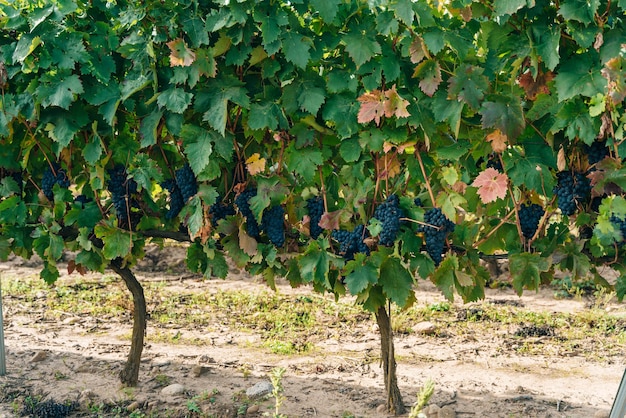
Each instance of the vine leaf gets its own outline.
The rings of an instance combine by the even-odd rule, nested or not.
[[[357,295],[364,291],[371,284],[377,283],[378,279],[378,269],[372,263],[367,261],[367,256],[362,253],[357,253],[354,260],[347,262],[346,269],[352,271],[345,277],[345,283],[349,291],[353,295]]]
[[[385,109],[385,116],[389,117],[394,116],[401,118],[410,116],[410,114],[407,109],[407,108],[410,103],[399,95],[396,90],[396,85],[394,84],[391,89],[385,91],[384,94],[387,100],[386,100],[384,105]]]
[[[541,272],[547,272],[550,268],[550,259],[543,257],[537,253],[522,253],[518,254],[512,254],[509,258],[510,270],[512,277],[512,285],[520,297],[524,288],[531,290],[536,290],[541,282]]]
[[[266,163],[266,159],[261,157],[259,153],[253,153],[246,161],[246,166],[248,171],[251,175],[255,175],[261,173],[265,170]]]
[[[484,92],[489,88],[489,83],[487,79],[483,74],[484,69],[465,64],[457,69],[454,76],[450,78],[448,91],[448,95],[453,98],[457,97],[475,109],[478,109],[484,96]]]
[[[507,195],[508,177],[505,173],[501,173],[492,167],[486,169],[478,175],[471,185],[478,188],[478,195],[483,203],[491,203],[499,198],[502,199]]]
[[[327,230],[338,230],[340,225],[340,219],[342,214],[342,210],[338,210],[331,212],[325,212],[322,216],[319,222],[319,226]]]
[[[389,257],[381,264],[379,282],[382,287],[384,292],[388,298],[399,306],[404,307],[409,300],[409,297],[412,291],[413,280],[412,276],[401,263],[399,259],[395,257]]]
[[[196,58],[196,54],[192,50],[188,48],[183,39],[179,38],[166,43],[166,44],[170,50],[170,67],[178,66],[182,66],[184,67],[191,66],[194,62]]]
[[[442,80],[441,73],[441,68],[438,62],[432,58],[422,62],[414,69],[413,78],[420,78],[419,87],[427,96],[432,97],[437,90]]]
[[[485,128],[496,128],[503,132],[510,139],[514,139],[521,133],[525,126],[525,121],[521,102],[518,98],[511,96],[494,96],[492,101],[484,102],[480,111],[482,118],[482,126]]]
[[[95,235],[103,241],[104,245],[103,250],[103,254],[106,259],[111,260],[118,258],[124,258],[130,253],[133,241],[130,233],[119,228],[112,227],[105,225],[97,225],[94,229]]]
[[[421,37],[416,37],[412,42],[409,48],[409,53],[410,59],[413,64],[417,64],[421,62],[425,57],[427,55],[427,51],[423,41]]]
[[[345,43],[345,48],[349,55],[353,60],[357,67],[359,67],[370,60],[373,56],[381,54],[382,51],[379,43],[373,39],[358,32],[353,32],[345,35],[343,39]]]
[[[246,233],[245,229],[242,223],[239,228],[239,233],[238,233],[240,249],[244,251],[247,255],[253,257],[257,255],[258,251],[258,245],[257,241]]]
[[[357,119],[359,123],[367,123],[371,121],[375,121],[377,126],[380,125],[381,119],[385,112],[384,97],[381,91],[377,90],[361,95],[357,100],[361,103]]]
[[[396,154],[387,154],[380,158],[377,162],[377,170],[379,179],[383,180],[393,178],[399,174],[400,174],[402,168]]]
[[[501,153],[505,151],[507,147],[507,141],[508,139],[506,135],[502,133],[498,128],[486,136],[486,140],[491,143],[492,150],[497,153]]]
[[[604,67],[601,71],[602,76],[608,80],[608,86],[609,96],[614,104],[616,105],[622,102],[626,97],[626,79],[624,75],[624,56],[615,57],[606,62]]]
[[[536,100],[536,99],[539,94],[550,94],[550,91],[547,85],[550,81],[554,79],[554,75],[551,71],[538,73],[536,78],[533,78],[531,71],[528,71],[518,77],[518,83],[524,90],[527,98],[532,101]]]

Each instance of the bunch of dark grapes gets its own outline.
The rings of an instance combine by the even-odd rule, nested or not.
[[[442,255],[444,248],[447,234],[454,231],[455,224],[446,217],[442,212],[440,208],[432,208],[425,213],[424,218],[424,222],[429,225],[420,225],[417,230],[424,233],[427,254],[428,253],[437,266],[440,264],[443,259]]]
[[[260,234],[260,229],[257,221],[254,216],[250,208],[249,199],[257,195],[257,191],[255,188],[251,188],[245,190],[238,195],[235,199],[235,203],[239,210],[242,214],[246,220],[246,227],[248,235],[252,237],[257,238]]]
[[[54,196],[53,191],[53,186],[56,184],[63,188],[68,188],[70,184],[69,179],[65,170],[60,167],[58,163],[52,162],[52,167],[48,166],[44,172],[41,186],[43,192],[47,199],[53,200]]]
[[[181,191],[174,179],[168,179],[161,183],[161,185],[164,189],[168,190],[170,196],[169,203],[169,208],[165,216],[169,220],[174,219],[181,211],[185,204]]]
[[[114,206],[118,219],[122,221],[127,221],[131,208],[136,205],[131,196],[137,192],[137,183],[132,179],[128,179],[125,167],[122,165],[116,165],[114,168],[108,171],[109,177],[108,189],[111,194]]]
[[[545,212],[542,206],[532,203],[534,204],[521,204],[519,211],[519,221],[523,236],[527,239],[531,239],[534,235],[538,227],[539,223]]]
[[[399,199],[397,195],[393,194],[388,196],[387,200],[379,205],[374,212],[374,218],[375,218],[382,222],[382,229],[379,235],[379,243],[384,246],[393,246],[400,228],[400,219],[405,216],[399,205]]]
[[[577,205],[589,200],[591,190],[590,181],[584,174],[579,172],[573,173],[569,171],[563,171],[556,174],[558,182],[554,189],[554,192],[558,199],[558,206],[564,215],[568,216],[574,214],[577,208]]]
[[[339,253],[347,260],[353,260],[356,253],[364,253],[368,255],[370,254],[369,247],[365,244],[364,239],[368,237],[367,231],[363,225],[357,225],[352,232],[345,230],[334,230],[331,235],[339,244]]]
[[[503,171],[503,167],[501,162],[497,155],[491,155],[489,159],[486,164],[486,168],[493,168],[501,172]]]
[[[310,220],[310,235],[312,239],[317,239],[319,235],[323,232],[323,228],[318,225],[323,215],[324,211],[324,207],[323,198],[319,197],[312,197],[307,200],[306,205],[308,213]]]
[[[424,206],[423,205],[422,200],[418,197],[417,196],[414,200],[414,202],[415,206],[420,207]]]
[[[589,165],[593,165],[603,160],[607,156],[609,155],[609,150],[607,146],[606,147],[606,142],[594,141],[591,146],[585,145],[584,150],[587,155]]]
[[[197,183],[196,178],[192,170],[188,164],[175,171],[175,175],[176,181],[184,202],[187,202],[189,198],[195,195],[198,191],[198,187]]]
[[[22,415],[28,415],[37,418],[63,418],[69,416],[76,407],[76,403],[66,404],[62,404],[58,403],[53,400],[49,400],[33,404],[28,404],[23,408]]]
[[[214,227],[216,227],[220,219],[224,219],[228,216],[235,215],[235,210],[234,205],[223,202],[221,198],[218,198],[216,202],[210,207],[209,212],[211,216],[211,222]]]
[[[267,209],[263,212],[261,224],[271,243],[278,247],[282,247],[285,241],[284,214],[284,210],[282,206],[278,205]]]

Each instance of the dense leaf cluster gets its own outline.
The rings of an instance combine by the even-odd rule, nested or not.
[[[271,283],[274,276],[285,275],[293,284],[310,283],[318,290],[341,294],[348,288],[367,309],[375,310],[389,299],[401,305],[411,303],[414,277],[430,278],[451,299],[454,289],[467,301],[481,296],[486,272],[478,260],[486,254],[512,254],[515,289],[532,288],[551,273],[551,254],[560,253],[558,267],[577,277],[599,276],[594,266],[617,258],[619,236],[609,217],[622,215],[626,173],[623,166],[626,86],[624,1],[463,1],[437,5],[409,0],[316,0],[307,2],[279,0],[199,1],[91,2],[41,0],[0,5],[0,168],[3,173],[23,173],[23,180],[3,175],[0,191],[0,258],[38,254],[46,261],[41,277],[54,282],[63,249],[72,249],[78,266],[100,271],[114,258],[132,262],[143,254],[142,247],[159,229],[192,241],[187,265],[209,276],[227,274],[225,256]],[[529,249],[523,246],[533,223],[518,218],[520,196],[542,202],[548,217]],[[487,181],[472,187],[473,180],[491,166],[500,172],[496,191]],[[455,225],[442,240],[440,229],[417,228],[419,222],[442,224],[444,217]],[[620,298],[626,294],[626,265],[612,264],[620,273],[617,288]],[[219,196],[236,196],[237,214],[217,203]],[[587,200],[590,191],[601,199],[592,212]],[[590,238],[576,232],[582,224],[593,226]],[[300,248],[296,257],[279,257],[277,253]],[[397,201],[373,204],[395,194]],[[49,161],[57,161],[62,170],[51,170]],[[78,194],[88,198],[84,203],[73,203]],[[586,173],[571,179],[561,173]],[[310,217],[308,235],[302,219]],[[416,197],[426,206],[411,204]]]

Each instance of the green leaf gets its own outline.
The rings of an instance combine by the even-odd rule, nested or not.
[[[290,62],[301,68],[306,68],[306,67],[311,55],[309,51],[311,47],[311,40],[296,32],[288,31],[283,34],[282,42],[285,58]]]
[[[189,235],[193,238],[197,237],[199,233],[203,226],[204,218],[204,213],[200,196],[196,195],[188,201],[183,209],[180,214],[181,218],[185,219],[189,231]]]
[[[407,26],[410,27],[412,26],[415,15],[413,8],[413,0],[396,0],[390,4],[390,8],[394,13],[397,19],[399,20]]]
[[[622,273],[621,273],[617,279],[616,283],[615,284],[615,289],[619,303],[620,301],[621,303],[626,295],[626,274]]]
[[[574,20],[582,23],[586,25],[592,23],[600,5],[600,0],[566,0],[560,3],[558,13],[564,20],[569,21]]]
[[[18,42],[12,55],[12,61],[16,63],[24,61],[42,42],[41,37],[30,34],[24,33],[20,38]]]
[[[437,268],[432,275],[431,280],[442,292],[445,298],[450,301],[454,301],[455,275],[455,271],[459,268],[457,258],[452,256],[447,256]]]
[[[606,80],[601,75],[599,68],[591,62],[589,54],[581,55],[562,64],[558,73],[555,78],[555,86],[557,91],[559,103],[579,95],[587,97],[592,97],[599,93],[604,93],[606,88]]]
[[[103,219],[99,207],[94,201],[83,204],[75,203],[72,206],[65,216],[65,222],[67,226],[76,225],[80,228],[86,228],[93,229],[98,222]]]
[[[512,15],[516,12],[523,7],[527,5],[527,0],[495,0],[494,3],[495,15],[499,17],[505,15]]]
[[[350,138],[342,141],[339,149],[339,154],[346,162],[350,163],[358,161],[361,155],[362,149],[360,144],[358,138]]]
[[[52,59],[58,68],[63,69],[73,70],[77,63],[86,64],[90,57],[83,43],[82,35],[74,34],[68,34],[64,33],[55,39],[56,48],[52,50]]]
[[[193,95],[192,93],[186,92],[181,88],[176,88],[174,87],[162,92],[159,96],[157,100],[158,105],[174,113],[182,114],[187,108],[190,105]]]
[[[371,263],[367,261],[365,254],[359,253],[355,256],[355,260],[350,261],[346,266],[346,269],[352,271],[345,278],[345,283],[349,291],[353,295],[358,295],[370,286],[378,282],[379,273],[378,268]]]
[[[83,157],[87,163],[91,165],[95,165],[100,159],[102,155],[102,141],[100,137],[95,132],[91,139],[85,146],[83,150]]]
[[[316,283],[329,290],[333,289],[327,276],[330,269],[330,258],[328,253],[319,247],[318,241],[312,241],[303,255],[298,258],[298,264],[301,276],[304,281],[308,283]]]
[[[483,69],[481,68],[466,64],[462,64],[455,72],[455,76],[451,77],[449,83],[448,96],[453,98],[457,97],[475,109],[480,108],[480,103],[484,97],[484,93],[489,87],[488,79],[483,74]]]
[[[524,289],[537,290],[541,282],[541,272],[547,272],[550,268],[550,259],[543,257],[539,254],[523,253],[510,255],[509,260],[509,266],[512,279],[512,284],[518,295],[522,294]]]
[[[189,162],[190,166],[196,175],[204,170],[210,162],[210,158],[213,150],[212,145],[212,133],[198,126],[189,124],[185,124],[182,128],[180,135],[183,141],[184,151]]]
[[[510,140],[517,138],[525,127],[525,122],[524,115],[520,99],[516,96],[494,96],[491,101],[484,102],[480,112],[482,116],[482,124],[483,128],[496,128],[507,135]]]
[[[553,71],[560,62],[559,48],[561,36],[561,30],[559,26],[532,25],[531,30],[535,39],[534,44],[538,54],[549,70]]]
[[[346,138],[351,136],[359,131],[359,126],[357,122],[357,117],[359,110],[359,102],[352,96],[340,94],[341,95],[334,95],[329,99],[327,101],[323,109],[323,117],[334,126],[340,138]]]
[[[147,147],[153,145],[157,143],[157,129],[161,120],[163,116],[163,111],[156,109],[148,115],[142,119],[140,128],[141,140],[141,147]]]
[[[250,129],[255,130],[267,129],[272,130],[277,130],[279,123],[279,119],[282,115],[279,106],[272,102],[268,102],[261,104],[252,104],[250,107],[250,111],[248,117],[248,125]]]
[[[104,242],[103,253],[104,257],[108,260],[113,260],[117,258],[123,258],[129,255],[133,245],[131,233],[128,231],[106,225],[100,224],[94,228],[95,235]]]
[[[356,32],[349,32],[343,36],[343,41],[345,44],[345,48],[349,55],[353,60],[357,67],[359,67],[370,60],[373,56],[380,54],[382,50],[380,44],[375,40],[366,35]]]
[[[262,219],[262,211],[271,205],[281,204],[285,197],[285,196],[289,195],[289,191],[280,181],[278,177],[267,178],[261,177],[257,181],[257,195],[249,199],[250,208],[256,219]]]
[[[318,167],[324,163],[324,159],[321,151],[317,149],[307,148],[299,149],[295,149],[295,147],[290,145],[286,156],[286,160],[288,168],[303,177],[304,181],[308,184],[312,182],[316,175]]]
[[[75,99],[75,95],[82,94],[84,91],[82,83],[78,75],[68,75],[58,72],[56,76],[47,76],[42,77],[42,83],[37,87],[36,92],[40,99],[41,103],[44,107],[57,106],[67,110]]]
[[[395,257],[389,257],[381,264],[379,282],[386,296],[400,307],[404,307],[406,304],[412,291],[413,281],[413,277],[401,263],[399,259]]]
[[[55,264],[51,263],[48,261],[44,261],[44,265],[40,273],[40,277],[48,284],[52,284],[56,282],[60,275],[58,269]]]
[[[305,82],[303,84],[297,99],[298,104],[303,111],[308,112],[315,115],[319,110],[325,101],[326,99],[326,93],[323,88],[310,85]]]
[[[340,0],[310,0],[311,9],[317,11],[323,20],[328,23],[332,22],[335,18],[339,9],[339,5],[343,2]]]

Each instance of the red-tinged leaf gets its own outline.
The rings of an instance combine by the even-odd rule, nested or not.
[[[547,85],[550,81],[554,79],[554,73],[550,71],[546,72],[539,72],[536,78],[534,78],[529,70],[523,74],[519,76],[517,80],[519,85],[525,90],[526,95],[529,100],[534,101],[537,97],[538,94],[550,94],[550,91]]]
[[[417,78],[420,79],[419,85],[421,90],[431,98],[437,90],[442,80],[439,62],[433,59],[429,59],[424,61],[417,66],[413,74],[413,78]]]
[[[361,95],[357,100],[361,103],[357,118],[359,123],[368,123],[374,120],[379,126],[381,118],[385,113],[385,98],[383,92],[377,90]]]
[[[325,212],[322,216],[319,222],[319,226],[327,230],[335,230],[339,229],[340,223],[340,218],[342,214],[341,210],[330,212]]]
[[[492,148],[494,152],[498,153],[502,153],[507,147],[507,141],[508,139],[506,135],[502,133],[498,128],[491,133],[486,136],[486,140],[491,143]]]
[[[426,55],[426,48],[423,41],[421,37],[416,37],[411,44],[409,48],[410,59],[413,64],[418,64],[423,60]]]
[[[401,171],[401,166],[397,158],[397,154],[389,154],[385,155],[377,161],[377,170],[379,179],[383,180],[392,178],[398,175]]]
[[[389,117],[393,116],[400,117],[409,117],[410,113],[408,112],[407,108],[410,103],[399,95],[396,90],[396,85],[394,84],[391,89],[384,92],[384,94],[387,100],[384,103],[385,116]]]
[[[473,186],[478,188],[478,195],[483,203],[491,203],[499,198],[502,199],[507,195],[508,177],[506,174],[501,173],[493,168],[488,168],[477,176],[472,185]]]
[[[625,58],[621,56],[610,59],[606,62],[604,67],[601,71],[602,76],[607,79],[608,85],[609,96],[614,104],[620,104],[626,97],[626,77],[624,76]]]
[[[195,60],[196,56],[192,50],[188,48],[183,39],[179,38],[166,43],[170,50],[170,66],[188,66],[192,65]]]

